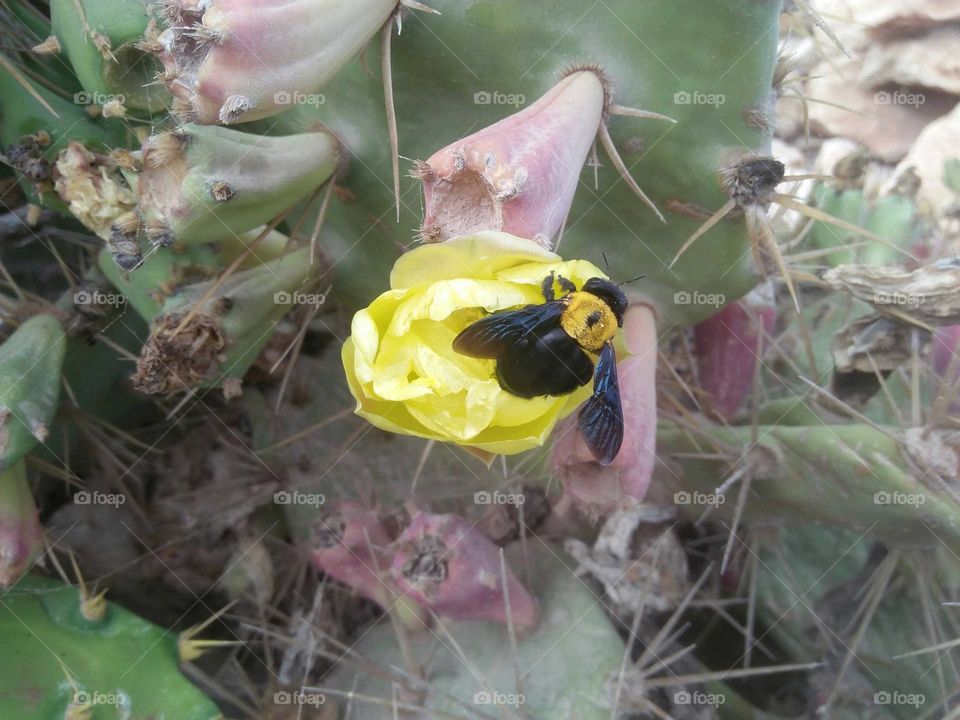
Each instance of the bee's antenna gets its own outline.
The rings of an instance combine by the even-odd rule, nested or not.
[[[645,273],[628,280],[624,281],[618,284],[617,286],[620,287],[624,285],[646,277]],[[603,257],[606,268],[609,274],[610,266],[605,251],[601,250],[602,257]]]

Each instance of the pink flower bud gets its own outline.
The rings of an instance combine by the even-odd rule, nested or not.
[[[564,483],[566,500],[591,519],[607,515],[616,510],[629,508],[641,501],[647,492],[655,460],[657,335],[655,318],[649,307],[636,304],[628,310],[623,321],[627,348],[632,354],[618,364],[618,376],[624,420],[624,439],[619,453],[610,465],[603,466],[596,462],[579,433],[575,414],[558,430],[559,438],[554,448],[552,460],[554,470]]]
[[[597,73],[578,70],[565,77],[546,94],[527,108],[442,149],[416,168],[415,174],[422,179],[425,199],[425,219],[420,233],[426,241],[439,241],[480,230],[501,230],[521,237],[537,240],[547,247],[562,225],[569,210],[584,162],[600,127],[605,103],[605,88]]]
[[[314,523],[312,560],[319,569],[348,586],[353,590],[387,608],[391,607],[393,594],[387,574],[391,560],[390,545],[392,541],[377,513],[355,502],[345,501],[337,504]]]
[[[27,571],[34,560],[43,550],[43,537],[37,511],[26,478],[24,464],[22,460],[0,474],[0,587],[6,587],[13,584]]]

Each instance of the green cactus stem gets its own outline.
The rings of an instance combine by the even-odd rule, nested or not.
[[[16,60],[20,69],[34,76],[41,77],[52,86],[69,95],[82,89],[68,63],[61,55],[62,47],[53,35],[49,17],[26,0],[8,0],[0,10],[4,22],[0,23],[0,33],[5,51],[11,59]]]
[[[121,117],[126,109],[156,112],[165,108],[170,98],[165,89],[153,82],[161,65],[154,56],[139,49],[138,45],[148,36],[159,32],[150,13],[152,3],[133,3],[122,0],[52,0],[50,7],[52,30],[84,90],[74,94],[74,102],[80,105],[100,106],[105,114]]]
[[[214,245],[202,244],[173,247],[157,247],[140,257],[134,272],[125,272],[123,267],[117,260],[115,245],[102,251],[97,258],[99,267],[116,289],[123,293],[137,312],[148,322],[160,314],[164,301],[184,286],[208,280],[226,265],[239,261],[238,269],[247,270],[282,256],[289,246],[289,237],[281,232],[261,226],[250,231],[226,238],[219,243],[219,253]],[[248,248],[265,232],[265,236],[257,243],[255,252],[248,252]],[[114,232],[123,232],[119,223],[114,226]]]
[[[58,407],[61,373],[66,345],[65,335],[59,321],[51,315],[36,315],[23,323],[0,347],[0,471],[9,469],[48,436],[50,424]]]
[[[744,519],[780,523],[817,522],[865,532],[895,548],[926,547],[941,543],[960,551],[960,504],[948,488],[960,475],[956,433],[910,430],[898,438],[892,430],[867,425],[761,426],[756,429],[757,444],[752,443],[753,427],[726,427],[702,421],[694,428],[662,422],[657,437],[659,455],[677,474],[662,473],[663,485],[653,484],[662,499],[695,519],[711,508],[727,517],[735,512],[737,487],[720,494],[716,491],[734,474],[749,474],[749,495],[743,513]],[[727,460],[717,459],[715,453],[728,456]]]
[[[183,286],[210,279],[221,267],[220,257],[210,245],[199,244],[181,248],[159,247],[149,252],[132,272],[124,272],[111,252],[105,249],[98,256],[98,267],[118,291],[122,292],[135,311],[148,322],[161,313],[165,301]]]
[[[148,239],[156,245],[207,243],[247,231],[268,221],[292,204],[305,197],[330,178],[337,166],[340,155],[339,143],[334,136],[323,128],[307,133],[281,137],[266,137],[215,126],[186,125],[178,130],[150,137],[144,144],[142,154],[143,169],[138,182],[139,206]]]
[[[826,184],[818,184],[813,191],[814,204],[828,214],[859,227],[887,241],[889,245],[868,239],[864,243],[852,233],[820,221],[814,223],[808,235],[808,241],[811,246],[820,249],[838,248],[837,252],[823,256],[823,261],[830,266],[835,267],[843,264],[858,263],[866,265],[881,265],[899,263],[908,258],[903,253],[899,253],[893,248],[901,248],[909,251],[918,236],[918,224],[915,203],[908,197],[893,193],[869,200],[861,188],[833,188]],[[853,242],[858,242],[863,247],[847,248]]]

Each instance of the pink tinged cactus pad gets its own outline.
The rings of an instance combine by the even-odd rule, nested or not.
[[[420,512],[414,516],[410,524],[398,539],[391,569],[391,576],[398,587],[406,594],[439,616],[457,620],[485,620],[508,624],[508,615],[518,633],[526,633],[536,625],[538,614],[535,601],[506,565],[501,563],[501,550],[473,524],[458,516],[450,514],[439,515]]]
[[[577,429],[576,423],[568,420],[558,431],[558,439],[553,451],[552,464],[565,489],[564,505],[570,504],[586,516],[592,518],[608,515],[616,510],[632,507],[642,500],[648,489],[655,459],[656,407],[656,323],[652,310],[644,305],[635,305],[628,310],[624,319],[624,331],[627,348],[631,355],[617,365],[624,422],[624,439],[620,451],[612,463],[606,466],[597,463]]]
[[[769,285],[762,285],[740,300],[725,307],[709,318],[698,323],[693,330],[698,385],[704,391],[706,409],[722,418],[731,418],[742,409],[753,388],[755,372],[761,361],[766,338],[773,332],[776,324],[776,309]]]

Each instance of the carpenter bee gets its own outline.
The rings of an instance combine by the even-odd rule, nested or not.
[[[580,410],[578,417],[579,426],[588,447],[599,463],[607,465],[616,457],[623,439],[623,417],[617,377],[615,351],[612,343],[628,305],[626,297],[618,285],[597,277],[587,280],[579,291],[569,279],[559,276],[555,277],[564,295],[558,299],[554,292],[554,273],[550,273],[541,286],[546,303],[528,305],[516,310],[500,311],[471,324],[453,340],[453,350],[468,356],[496,360],[496,376],[501,387],[509,393],[524,398],[565,395],[588,383],[593,377],[593,393]],[[595,366],[588,352],[600,355]]]

